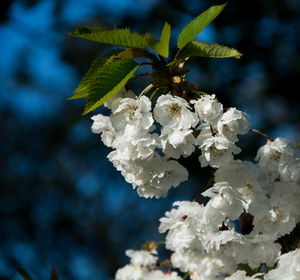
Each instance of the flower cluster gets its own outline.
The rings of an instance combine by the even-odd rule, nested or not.
[[[122,174],[127,182],[131,183],[141,197],[149,198],[155,197],[157,198],[166,196],[169,189],[177,186],[188,178],[188,173],[186,169],[176,161],[160,155],[159,150],[162,146],[162,142],[161,138],[158,134],[153,132],[155,128],[151,106],[151,102],[148,97],[142,96],[139,98],[134,98],[133,92],[122,89],[107,106],[111,111],[110,117],[99,114],[92,117],[93,122],[92,131],[101,135],[102,140],[104,144],[115,149],[107,156],[113,164]]]
[[[146,198],[164,198],[172,187],[176,187],[188,179],[188,170],[179,162],[183,158],[187,158],[195,152],[199,154],[199,166],[213,169],[212,176],[205,187],[195,193],[193,201],[177,201],[160,221],[159,232],[166,234],[165,247],[172,252],[170,258],[160,261],[156,251],[158,244],[144,245],[141,250],[126,250],[131,263],[117,270],[115,280],[252,280],[256,279],[273,280],[300,280],[300,234],[300,154],[299,145],[283,138],[271,139],[264,133],[251,129],[269,139],[258,151],[255,161],[243,161],[237,155],[242,151],[237,145],[239,135],[246,134],[250,129],[249,115],[235,108],[225,108],[214,96],[200,91],[198,86],[187,81],[186,74],[190,70],[184,65],[191,56],[218,58],[223,57],[240,58],[242,54],[234,48],[192,40],[225,8],[225,4],[210,7],[182,29],[177,41],[178,50],[173,58],[169,61],[171,25],[165,22],[159,42],[149,33],[145,35],[131,33],[129,29],[79,28],[70,35],[108,44],[125,47],[109,53],[94,62],[77,89],[72,99],[86,97],[87,101],[84,113],[88,113],[102,104],[110,110],[109,116],[100,114],[93,116],[92,132],[100,135],[104,144],[112,149],[108,156],[111,163],[136,190],[139,196]],[[144,65],[152,65],[152,73],[141,73],[134,77],[152,76],[151,82],[138,97],[124,86],[132,79],[137,68]]]
[[[127,91],[123,89],[105,104],[111,111],[110,117],[99,114],[92,117],[93,122],[92,129],[94,133],[100,134],[104,144],[114,149],[108,156],[115,168],[121,172],[127,182],[131,183],[140,196],[147,198],[166,196],[169,189],[177,186],[188,178],[188,171],[177,161],[181,156],[188,157],[194,152],[196,146],[202,151],[199,159],[202,166],[209,165],[213,167],[219,167],[223,164],[233,161],[233,155],[241,151],[234,143],[238,140],[237,135],[246,133],[249,129],[248,115],[231,107],[224,112],[222,104],[217,101],[214,95],[207,95],[197,101],[193,99],[189,104],[185,99],[168,94],[160,96],[157,100],[152,112],[152,104],[148,97],[144,96],[136,98],[132,91]],[[155,133],[156,127],[160,127],[160,134]],[[199,134],[196,139],[194,135],[195,131]]]
[[[201,150],[201,155],[199,158],[202,168],[208,165],[217,168],[226,163],[232,162],[233,158],[233,154],[238,154],[241,150],[235,144],[238,140],[237,135],[247,133],[250,127],[249,116],[235,108],[230,108],[226,110],[223,109],[223,105],[217,101],[214,95],[205,95],[205,96],[196,101],[192,101],[195,105],[195,109],[202,123],[200,127],[201,131],[197,138],[197,142]]]
[[[240,264],[248,264],[251,269],[258,269],[263,265],[273,267],[279,259],[279,268],[266,274],[264,279],[288,279],[293,280],[300,279],[300,249],[291,253],[289,261],[294,265],[289,278],[280,278],[288,269],[284,260],[289,257],[281,254],[281,246],[278,242],[279,238],[292,232],[300,220],[300,198],[299,173],[296,172],[300,157],[299,150],[296,144],[286,139],[278,138],[273,141],[269,141],[258,151],[256,164],[246,161],[235,160],[221,166],[215,173],[213,186],[201,194],[210,200],[204,205],[197,202],[183,201],[174,203],[175,208],[166,213],[166,217],[161,218],[159,230],[162,233],[167,231],[166,242],[166,247],[174,252],[171,258],[173,267],[179,268],[182,272],[190,272],[193,280],[206,279],[219,279],[220,275],[232,275],[228,279],[256,279],[243,276],[240,271],[232,274]],[[251,231],[243,233],[242,227],[247,218]],[[201,260],[210,258],[209,266]]]
[[[259,279],[274,280],[281,279],[289,269],[289,280],[300,280],[300,249],[282,255],[279,239],[292,232],[300,221],[300,151],[296,144],[286,139],[280,138],[270,140],[258,150],[255,163],[236,159],[234,155],[240,153],[240,148],[236,146],[238,135],[247,133],[250,127],[249,116],[235,108],[224,108],[214,95],[203,95],[200,99],[188,101],[180,97],[169,94],[161,95],[153,105],[147,96],[136,98],[133,92],[123,89],[106,105],[111,111],[110,116],[97,115],[93,117],[92,131],[100,135],[104,144],[114,149],[107,157],[121,173],[127,182],[131,183],[141,197],[165,197],[169,189],[177,186],[188,178],[188,172],[177,160],[181,157],[188,157],[198,148],[201,152],[199,160],[202,167],[210,166],[215,169],[212,184],[201,195],[207,198],[205,204],[194,201],[179,201],[174,203],[174,208],[161,218],[159,229],[160,233],[166,233],[166,248],[173,251],[170,260],[172,267],[183,273],[187,273],[192,280],[224,279],[229,280]],[[163,273],[158,265],[157,251],[137,251],[129,250],[125,252],[131,259],[131,263],[117,271],[116,280],[165,279],[183,279],[175,272]],[[249,268],[259,273],[249,276],[245,271],[237,270],[240,264],[246,264]],[[273,267],[278,263],[277,268],[267,271]]]

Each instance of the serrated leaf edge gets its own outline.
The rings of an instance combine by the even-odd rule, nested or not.
[[[108,92],[100,99],[91,106],[92,107],[87,108],[87,106],[86,106],[82,115],[86,115],[88,113],[92,111],[98,107],[102,105],[108,100],[122,88],[128,81],[133,75],[134,73],[140,65],[138,64],[122,79],[120,83],[119,83]],[[89,98],[88,96],[87,98]]]
[[[227,4],[227,2],[223,3],[225,4],[218,5],[214,5],[200,14],[200,15],[195,18],[183,28],[178,37],[177,41],[177,45],[179,49],[181,49],[183,48],[200,33],[203,29],[219,15],[226,6]],[[211,10],[217,7],[222,9],[210,20],[208,24],[203,27],[197,34],[193,34],[189,40],[185,40],[184,41],[183,36],[187,36],[189,34],[184,34],[188,32],[188,31],[195,23],[201,16],[203,16]]]

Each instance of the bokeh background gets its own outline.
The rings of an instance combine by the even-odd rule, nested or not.
[[[93,60],[107,50],[107,46],[64,35],[79,25],[93,26],[97,25],[127,27],[141,33],[150,32],[158,37],[165,21],[172,25],[172,52],[174,56],[176,37],[182,28],[196,16],[213,4],[220,4],[220,1],[140,0],[7,0],[1,1],[0,36],[1,40],[0,49],[0,134],[1,148],[0,177],[0,279],[22,279],[16,274],[15,267],[23,267],[36,279],[48,279],[51,267],[55,267],[61,279],[79,280],[94,279],[112,279],[117,268],[124,265],[128,260],[124,253],[127,248],[134,248],[143,240],[164,240],[158,233],[158,220],[175,200],[190,199],[195,191],[203,186],[210,175],[210,169],[201,170],[196,155],[191,161],[181,161],[190,171],[190,181],[171,191],[166,199],[148,200],[141,198],[112,166],[106,158],[109,151],[90,130],[92,114],[82,117],[84,100],[66,101]],[[300,142],[299,125],[299,109],[300,47],[300,0],[251,0],[231,1],[219,17],[196,38],[208,42],[216,42],[234,47],[244,54],[240,60],[228,59],[213,60],[196,58],[190,65],[189,79],[199,85],[201,90],[216,94],[226,107],[235,106],[251,115],[252,128],[258,129],[273,137],[282,136]],[[253,160],[257,149],[266,140],[261,136],[250,132],[238,143],[244,150],[240,157]],[[134,84],[134,91],[139,92],[148,80],[141,80],[141,84]],[[101,108],[96,112],[105,112]]]

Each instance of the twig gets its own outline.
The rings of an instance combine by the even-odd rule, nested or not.
[[[140,93],[139,98],[144,94],[146,93],[153,88],[153,84],[150,84]]]
[[[155,264],[149,265],[146,267],[150,270],[154,270],[158,269],[167,268],[171,269],[172,267],[171,261],[168,259],[164,259],[166,260],[163,260]]]
[[[163,245],[167,242],[163,241],[158,242],[155,244],[158,246]]]
[[[158,91],[159,89],[160,88],[156,88],[151,95],[149,99],[152,100],[152,99]]]
[[[174,60],[177,59],[177,58],[179,55],[182,49],[178,49],[174,57]]]
[[[152,74],[150,73],[144,73],[140,74],[134,76],[136,77],[141,77],[148,76],[152,76]]]
[[[250,131],[254,132],[263,136],[269,140],[270,141],[272,141],[272,139],[266,134],[256,129],[250,129]]]

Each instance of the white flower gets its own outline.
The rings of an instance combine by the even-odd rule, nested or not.
[[[259,212],[267,210],[269,203],[261,184],[264,184],[259,180],[263,175],[257,166],[250,162],[246,161],[235,160],[226,164],[221,166],[215,173],[215,182],[228,182],[228,184],[239,192],[242,196],[242,200],[244,209],[249,213],[253,215]],[[231,175],[234,174],[234,176]]]
[[[232,248],[234,242],[243,243],[244,238],[242,234],[237,233],[234,229],[229,229],[231,230],[225,230],[212,232],[212,231],[206,233],[202,238],[202,242],[203,246],[208,253],[213,254],[211,255],[216,254],[224,256],[224,250],[228,250],[228,248]],[[233,258],[232,257],[229,253],[228,256],[229,258]]]
[[[168,191],[171,187],[177,187],[182,182],[188,179],[188,173],[186,169],[176,161],[172,160],[168,161],[167,159],[163,158],[156,154],[156,155],[149,159],[125,160],[120,159],[117,152],[113,151],[108,156],[109,159],[113,164],[122,174],[127,182],[132,184],[134,189],[136,188],[139,195],[146,198],[151,198],[155,197],[157,198],[166,196]]]
[[[198,115],[200,120],[203,121],[210,123],[214,122],[223,112],[223,105],[216,100],[215,95],[205,95],[198,100],[194,100],[190,103],[194,103],[195,110]]]
[[[215,214],[209,214],[207,223],[215,223],[213,215],[215,219],[218,220],[217,216],[221,215],[221,223],[225,217],[231,220],[235,220],[239,218],[243,211],[242,197],[240,193],[235,190],[226,182],[220,182],[213,184],[215,185],[201,194],[211,198],[205,207],[205,213],[210,212],[215,212]]]
[[[145,278],[139,280],[182,280],[182,279],[176,272],[164,273],[162,271],[158,270],[154,270],[149,272],[148,273],[145,277]]]
[[[188,180],[188,171],[181,165],[177,161],[173,160],[168,161],[160,157],[156,156],[144,166],[143,175],[144,178],[148,178],[141,184],[137,184],[137,191],[139,195],[146,198],[155,196],[157,198],[166,196],[168,191],[172,187],[176,187],[182,182]]]
[[[110,118],[101,114],[99,114],[91,117],[91,118],[93,121],[93,123],[91,129],[93,133],[97,134],[101,134],[101,138],[103,142],[106,146],[111,147],[113,146],[113,143],[116,137],[116,133],[111,123]]]
[[[277,239],[267,235],[253,235],[251,234],[247,235],[243,235],[238,233],[233,229],[228,230],[224,230],[216,232],[209,232],[202,237],[202,242],[203,246],[207,252],[213,255],[222,256],[226,256],[232,259],[237,263],[247,263],[253,270],[261,265],[259,264],[265,263],[269,266],[273,266],[280,255],[281,251],[281,246],[277,243],[273,242]]]
[[[220,182],[226,181],[227,182],[233,187],[235,188],[239,188],[245,186],[248,182],[252,183],[257,181],[259,176],[261,176],[261,173],[258,167],[251,162],[247,161],[236,160],[231,162],[227,164],[222,166],[218,169],[216,170],[215,175],[215,181]],[[231,175],[234,174],[234,176]]]
[[[286,164],[282,164],[279,168],[279,172],[282,179],[286,181],[295,182],[299,184],[300,184],[300,157],[298,157]]]
[[[244,134],[248,132],[250,127],[250,124],[248,120],[250,116],[240,111],[235,108],[229,108],[219,119],[218,118],[217,127],[219,134],[224,136],[229,139],[229,140],[234,142],[238,141],[237,134]]]
[[[300,203],[299,198],[297,199],[287,193],[285,189],[281,190],[287,194],[284,196],[278,195],[278,191],[271,196],[269,207],[263,211],[257,213],[254,217],[253,224],[254,226],[253,233],[262,233],[279,238],[279,237],[289,233],[294,229],[296,225],[295,214],[297,214]]]
[[[179,268],[183,272],[191,272],[195,275],[196,274],[200,275],[206,279],[215,279],[216,276],[221,273],[228,274],[232,274],[235,270],[236,264],[232,262],[229,258],[213,257],[211,255],[207,254],[200,253],[196,251],[192,251],[187,253],[179,252],[181,251],[177,251],[171,255],[171,260],[173,267]]]
[[[146,266],[156,264],[156,263],[158,259],[157,252],[156,250],[152,250],[151,252],[143,250],[126,250],[125,254],[132,259],[131,260],[130,262],[135,266],[139,266],[146,267]]]
[[[136,96],[133,91],[129,90],[127,91],[125,87],[122,87],[120,90],[107,101],[104,104],[104,106],[110,109],[112,109],[112,107],[116,107],[117,106],[121,99],[126,98],[135,98]]]
[[[153,111],[155,120],[159,123],[164,127],[180,130],[181,129],[188,129],[197,125],[198,121],[197,115],[190,111],[190,106],[186,100],[182,98],[168,94],[166,95],[161,95],[158,99]]]
[[[144,96],[137,99],[128,98],[124,98],[119,101],[117,105],[112,108],[112,113],[110,117],[112,124],[116,131],[124,132],[126,126],[133,126],[135,131],[145,130],[149,130],[154,122],[151,111],[151,102],[148,97]]]
[[[222,136],[214,135],[213,134],[208,124],[204,124],[199,127],[202,129],[196,140],[201,150],[201,154],[199,158],[202,167],[209,165],[213,167],[219,167],[224,164],[233,161],[233,154],[237,154],[242,150],[226,138]]]
[[[281,248],[280,244],[274,242],[275,240],[274,238],[268,235],[258,235],[252,236],[251,234],[248,236],[244,235],[239,239],[232,240],[230,243],[225,245],[224,252],[228,257],[232,257],[237,263],[246,263],[253,269],[259,267],[261,263],[266,263],[267,266],[271,267],[275,264],[276,260],[281,254]]]
[[[285,182],[277,181],[273,183],[273,191],[270,198],[270,205],[274,206],[279,205],[284,206],[285,204],[289,204],[289,206],[287,207],[290,211],[290,215],[294,217],[297,224],[300,220],[300,188],[299,184],[292,182]]]
[[[299,280],[300,278],[300,250],[298,247],[298,249],[282,255],[279,257],[279,261],[278,266],[276,269],[270,271],[266,274],[264,279],[267,280],[280,280],[284,279],[291,280]]]
[[[119,136],[115,141],[113,146],[116,148],[116,154],[115,159],[124,160],[129,160],[144,159],[149,158],[154,156],[154,149],[160,147],[160,140],[157,134],[143,133],[137,133],[133,136],[131,133],[127,133],[127,129],[126,128],[124,134]]]
[[[259,279],[261,279],[256,277],[263,275],[263,273],[259,273],[252,276],[251,277],[246,275],[246,272],[244,271],[238,270],[240,271],[237,271],[229,277],[226,277],[225,280],[248,280]]]
[[[211,278],[210,276],[210,278],[206,277],[201,274],[200,274],[196,271],[192,271],[189,276],[190,276],[190,279],[193,280],[215,280],[215,277]]]
[[[268,140],[267,144],[261,147],[258,151],[255,160],[259,160],[260,167],[264,169],[268,173],[270,180],[274,180],[279,178],[281,173],[283,173],[283,176],[289,177],[288,173],[285,169],[289,166],[295,164],[297,160],[300,156],[300,152],[299,149],[295,143],[287,139],[283,138],[277,138],[273,141]],[[294,172],[290,175],[291,179],[295,176],[300,176],[298,175],[291,175],[297,173],[297,169],[296,172]],[[299,168],[299,164],[296,164],[296,169]]]
[[[173,250],[179,250],[185,248],[191,248],[191,244],[197,245],[201,247],[201,245],[197,239],[197,235],[199,230],[198,226],[198,222],[202,215],[204,207],[196,202],[183,201],[179,202],[175,202],[172,206],[178,206],[178,208],[173,209],[169,212],[164,213],[166,217],[162,217],[160,220],[159,232],[162,233],[168,231],[166,239],[166,248]]]
[[[194,152],[195,148],[196,141],[193,135],[192,134],[192,130],[190,129],[176,130],[170,129],[166,127],[162,129],[161,138],[161,142],[163,150],[163,152],[167,155],[176,159],[178,159],[182,154],[185,158],[186,157],[190,155]]]
[[[117,270],[115,277],[115,280],[139,280],[144,279],[147,273],[144,269],[138,266],[136,266],[129,264],[131,265],[127,265]]]

